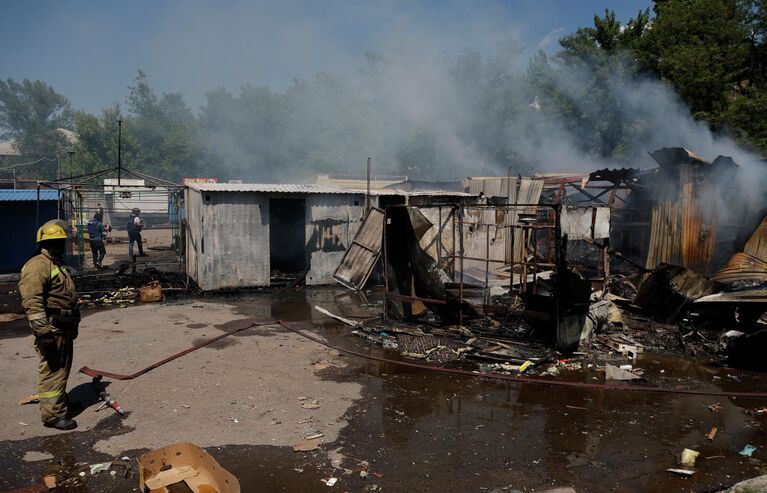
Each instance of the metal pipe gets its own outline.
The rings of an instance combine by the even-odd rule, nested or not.
[[[485,303],[489,304],[489,277],[490,255],[490,240],[489,236],[490,226],[488,223],[486,226],[486,258],[485,281]]]
[[[36,189],[36,225],[38,229],[40,226],[40,221],[39,217],[40,213],[40,184],[38,181]]]
[[[459,231],[460,238],[459,239],[460,248],[459,267],[460,271],[459,286],[459,325],[463,326],[463,301],[464,279],[464,240],[463,217],[463,209],[462,207],[458,209]]]
[[[371,161],[372,161],[371,157],[367,157],[367,180],[366,207],[366,211],[370,211],[371,203],[370,197],[371,193]]]
[[[118,174],[118,186],[122,185],[121,184],[121,173],[122,169],[121,152],[121,138],[122,120],[118,120],[118,166],[117,170]]]
[[[388,270],[388,260],[387,237],[388,209],[384,209],[383,234],[382,240],[383,252],[383,266],[384,290],[385,298],[389,295]],[[384,298],[383,315],[383,320],[388,321],[388,302]]]

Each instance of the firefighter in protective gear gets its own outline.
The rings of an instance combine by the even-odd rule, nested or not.
[[[61,430],[71,430],[78,424],[67,416],[67,401],[66,386],[72,363],[74,340],[77,336],[80,319],[77,296],[74,281],[63,260],[66,249],[67,233],[67,222],[53,219],[40,227],[37,233],[37,253],[23,266],[19,286],[23,306],[35,337],[34,346],[39,357],[38,390],[42,420],[45,426]]]

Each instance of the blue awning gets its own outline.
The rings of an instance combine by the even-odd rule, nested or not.
[[[0,189],[0,202],[5,201],[34,201],[38,200],[38,193],[36,189]],[[44,201],[55,201],[59,200],[60,190],[42,189],[39,192],[39,200]]]

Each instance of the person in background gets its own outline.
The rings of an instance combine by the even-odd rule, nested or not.
[[[87,223],[87,228],[90,240],[90,245],[93,257],[93,262],[96,269],[102,269],[102,261],[106,254],[106,250],[104,240],[104,232],[108,231],[108,227],[103,224],[101,215],[97,212],[91,220]]]
[[[38,246],[36,254],[23,266],[18,287],[30,327],[35,337],[34,346],[39,358],[37,385],[42,421],[44,426],[60,430],[70,430],[77,427],[77,423],[68,416],[67,380],[71,369],[73,354],[73,341],[77,338],[80,320],[77,294],[73,278],[63,260],[68,234],[66,220],[50,220],[38,229],[36,241]]]
[[[133,249],[134,242],[138,242],[138,256],[142,257],[146,256],[143,250],[141,232],[145,226],[143,221],[140,217],[140,208],[134,208],[127,225],[127,229],[129,238],[129,256],[134,257],[134,247]]]

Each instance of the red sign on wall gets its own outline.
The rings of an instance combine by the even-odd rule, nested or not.
[[[184,178],[183,180],[183,184],[186,185],[197,183],[217,183],[220,181],[216,178]]]

